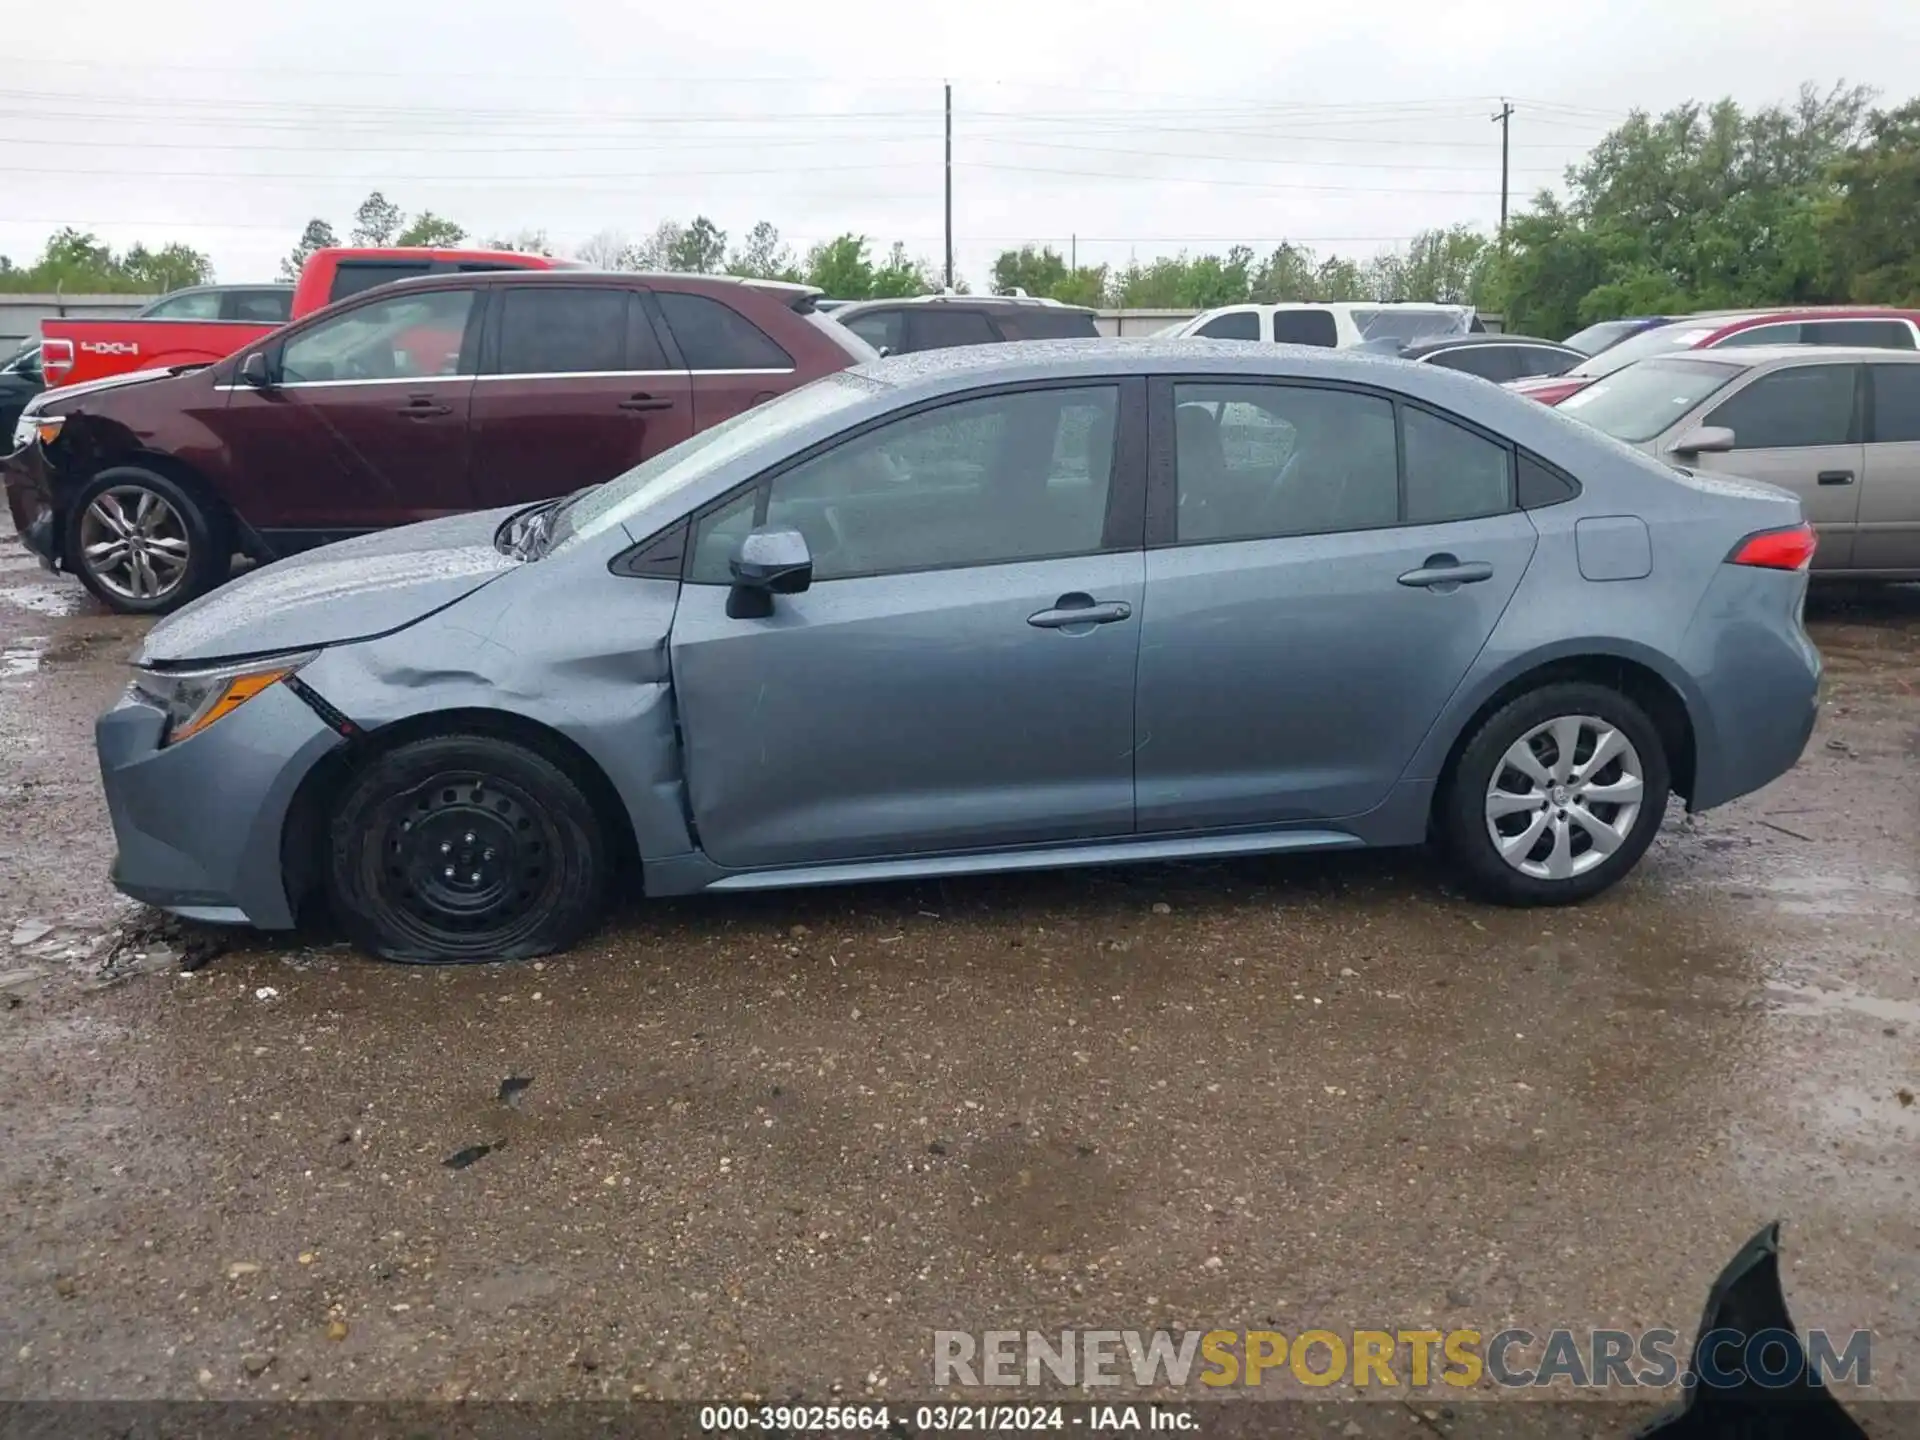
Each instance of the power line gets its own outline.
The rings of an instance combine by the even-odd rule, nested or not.
[[[1498,191],[1474,189],[1385,186],[1360,186],[1273,182],[1211,177],[1192,177],[1191,183],[1213,186],[1225,185],[1252,189],[1384,193],[1406,196],[1432,195],[1493,197]],[[1183,183],[1181,177],[1159,176],[1003,164],[995,162],[958,162],[969,168],[1006,172],[1066,176],[1082,179],[1099,179],[1138,182],[1143,179],[1151,179],[1165,183]]]

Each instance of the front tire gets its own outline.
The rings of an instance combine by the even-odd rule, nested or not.
[[[335,917],[358,947],[385,960],[436,964],[528,959],[568,948],[594,927],[603,908],[610,857],[604,829],[582,787],[562,764],[534,749],[491,735],[454,735],[408,742],[380,756],[355,776],[330,825],[329,894]]]
[[[66,518],[63,563],[97,599],[117,613],[155,615],[170,612],[223,581],[230,572],[232,555],[224,514],[170,477],[140,467],[120,466],[101,471],[80,490]]]
[[[1652,841],[1662,819],[1670,789],[1669,766],[1659,732],[1641,708],[1621,693],[1591,682],[1551,683],[1508,702],[1478,726],[1446,779],[1436,816],[1438,837],[1477,893],[1499,904],[1525,906],[1579,903],[1610,887],[1632,869]]]

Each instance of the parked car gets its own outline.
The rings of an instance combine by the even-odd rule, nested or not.
[[[131,318],[61,319],[42,322],[44,364],[49,384],[80,384],[124,373],[211,364],[256,341],[286,320],[311,314],[329,304],[383,283],[435,274],[454,274],[511,269],[578,268],[575,262],[519,252],[440,250],[414,247],[342,248],[316,250],[307,260],[283,308],[276,286],[207,287],[219,299],[218,315],[194,313],[208,307],[205,290],[174,292]]]
[[[54,568],[71,571],[111,609],[152,614],[172,609],[226,579],[235,550],[264,561],[368,530],[461,511],[543,499],[603,481],[748,407],[874,354],[854,333],[812,312],[808,287],[695,276],[514,270],[424,277],[366,292],[285,327],[216,366],[186,373],[144,372],[43,393],[22,416],[4,473],[15,523],[26,546]]]
[[[193,917],[283,928],[320,897],[366,950],[404,960],[531,956],[570,944],[593,925],[622,855],[636,855],[648,896],[1441,841],[1480,892],[1514,905],[1578,902],[1625,876],[1653,837],[1671,789],[1705,810],[1765,784],[1795,763],[1814,724],[1820,662],[1799,621],[1813,536],[1794,497],[1767,486],[1697,481],[1502,389],[1445,370],[1286,347],[1118,340],[959,348],[865,364],[743,413],[582,496],[438,520],[312,552],[243,577],[148,632],[129,693],[99,721],[98,747],[125,893]]]
[[[1795,492],[1820,540],[1812,565],[1816,574],[1883,580],[1920,580],[1920,353],[1869,349],[1745,346],[1650,359],[1603,378],[1561,403],[1559,410],[1663,459],[1692,469],[1765,481]]]
[[[1322,303],[1241,304],[1215,308],[1161,331],[1161,335],[1251,341],[1267,341],[1337,348],[1355,347],[1371,341],[1412,341],[1485,332],[1472,307],[1455,305],[1338,302]]]
[[[883,354],[906,353],[946,347],[1031,339],[1097,338],[1095,311],[1050,300],[1020,297],[940,295],[852,303],[834,311],[834,318]]]
[[[1588,326],[1568,337],[1562,343],[1587,355],[1594,355],[1646,330],[1670,323],[1676,316],[1639,316],[1601,322]]]
[[[36,343],[26,343],[0,367],[0,429],[11,434],[27,404],[45,388],[40,359],[40,346]]]
[[[1402,345],[1395,342],[1371,342],[1362,348],[1371,349],[1376,345],[1399,358],[1459,370],[1501,383],[1518,378],[1557,375],[1585,358],[1581,352],[1551,341],[1504,334],[1468,334]]]
[[[295,288],[291,283],[202,285],[182,288],[158,297],[136,311],[133,318],[153,318],[173,320],[222,320],[274,325],[286,322],[291,317]]]
[[[1514,389],[1545,404],[1556,405],[1595,380],[1649,357],[1687,350],[1752,345],[1796,344],[1822,346],[1859,346],[1912,350],[1920,339],[1920,312],[1873,307],[1853,308],[1828,307],[1736,312],[1717,312],[1687,317],[1646,331],[1609,347],[1558,376],[1511,382]]]

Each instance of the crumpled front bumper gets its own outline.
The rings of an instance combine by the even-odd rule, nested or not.
[[[264,929],[290,929],[296,921],[282,870],[282,837],[288,811],[300,782],[328,752],[345,742],[306,704],[283,685],[274,685],[200,733],[176,745],[161,747],[165,714],[132,690],[96,721],[96,749],[118,849],[110,878],[129,897],[193,919],[251,924]]]

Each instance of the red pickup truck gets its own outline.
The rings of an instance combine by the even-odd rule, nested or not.
[[[258,320],[155,317],[151,318],[59,319],[42,323],[42,366],[48,387],[77,384],[127,372],[216,363],[278,327]],[[436,274],[523,269],[577,268],[578,263],[522,252],[408,248],[331,248],[315,251],[307,260],[294,287],[289,318],[297,319],[337,300],[394,280]]]

